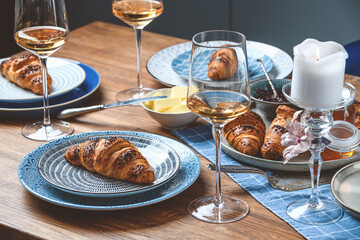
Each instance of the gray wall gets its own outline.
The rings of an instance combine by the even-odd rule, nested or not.
[[[271,44],[281,48],[287,52],[292,54],[292,48],[307,38],[314,38],[324,42],[330,40],[345,44],[360,39],[360,0],[234,0],[233,28],[238,31],[242,31],[247,37],[247,39],[259,41]]]
[[[231,29],[244,33],[248,39],[271,44],[280,48],[292,55],[292,47],[309,37],[315,38],[322,41],[331,40],[344,44],[360,39],[360,0],[164,0],[165,9],[163,14],[146,28],[145,30],[183,38],[190,40],[193,34],[200,31],[212,29]],[[69,19],[70,28],[74,29],[96,20],[111,22],[121,25],[125,25],[111,14],[111,0],[66,0]],[[0,57],[4,57],[20,50],[15,44],[13,38],[13,10],[14,1],[4,0],[0,10],[0,25],[2,32],[0,40]]]

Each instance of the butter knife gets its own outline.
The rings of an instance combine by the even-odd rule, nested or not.
[[[166,98],[168,96],[156,96],[152,97],[148,97],[123,101],[109,104],[107,105],[96,105],[85,107],[66,109],[61,111],[57,114],[57,118],[59,119],[63,119],[75,116],[81,114],[98,111],[110,108],[118,107],[140,103],[150,101]]]

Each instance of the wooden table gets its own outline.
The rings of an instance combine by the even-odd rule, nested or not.
[[[205,166],[208,161],[199,155],[202,167],[200,178],[188,189],[182,193],[166,201],[149,206],[130,210],[103,212],[88,211],[71,209],[51,204],[37,198],[24,189],[18,180],[17,169],[20,162],[26,154],[43,143],[29,140],[23,137],[20,132],[22,126],[29,120],[13,119],[2,120],[0,122],[0,235],[0,239],[186,239],[304,239],[294,229],[260,204],[240,187],[225,175],[223,179],[223,193],[241,198],[247,202],[251,209],[249,215],[242,220],[233,223],[216,225],[203,222],[195,219],[187,211],[187,207],[190,201],[200,196],[214,194],[214,173],[207,170]],[[136,83],[136,61],[134,33],[131,28],[114,25],[101,22],[96,22],[71,32],[69,42],[54,55],[76,60],[92,66],[101,75],[101,86],[85,105],[114,103],[116,92],[122,89],[134,87]],[[176,139],[171,133],[161,128],[158,123],[150,118],[141,107],[122,107],[94,113],[86,114],[70,120],[71,124],[76,128],[75,133],[110,130],[143,131],[162,135]],[[163,48],[186,41],[185,40],[144,31],[143,38],[143,75],[145,87],[160,88],[164,87],[150,76],[145,69],[146,60],[153,54]],[[347,76],[347,80],[358,85],[359,77]],[[204,124],[200,119],[195,122],[193,126]]]

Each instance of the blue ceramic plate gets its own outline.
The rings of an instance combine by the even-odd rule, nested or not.
[[[32,151],[24,157],[19,166],[18,171],[18,177],[23,186],[32,194],[48,202],[58,205],[71,208],[91,210],[117,210],[141,207],[160,202],[170,198],[180,193],[192,185],[198,177],[200,173],[200,162],[198,157],[190,148],[175,140],[165,137],[149,133],[122,131],[106,131],[102,132],[98,132],[84,133],[70,136],[55,140],[40,146]],[[60,190],[54,187],[41,177],[37,167],[40,159],[48,150],[64,142],[80,138],[102,135],[115,135],[113,134],[139,136],[155,140],[170,146],[175,150],[180,158],[180,167],[177,173],[171,180],[156,188],[142,193],[110,198],[88,197],[71,194]]]
[[[147,70],[157,81],[165,85],[170,87],[177,86],[186,86],[188,81],[182,77],[174,71],[171,65],[173,60],[181,54],[191,50],[191,42],[186,42],[178,44],[163,49],[151,56],[148,60],[146,64]],[[252,51],[254,50],[263,54],[269,57],[273,61],[273,66],[269,74],[270,78],[279,79],[285,78],[292,72],[293,62],[292,58],[287,53],[282,50],[278,48],[264,43],[252,41],[247,40],[247,51]],[[260,79],[265,78],[266,77],[260,77]]]
[[[257,61],[257,59],[261,59],[264,65],[267,72],[270,72],[273,67],[273,61],[268,56],[261,52],[252,49],[247,50],[248,58],[248,70],[250,79],[255,79],[264,76],[264,73],[260,65]],[[191,51],[186,51],[178,56],[173,60],[171,65],[173,70],[183,78],[188,79],[189,75],[189,71]],[[202,70],[199,73],[199,75],[195,76],[198,79],[211,81],[208,76],[208,65],[212,55],[215,50],[213,51],[206,51],[201,54],[201,62],[200,66],[196,66]]]
[[[81,67],[85,71],[86,77],[83,83],[71,91],[67,92],[67,93],[50,98],[50,111],[53,113],[61,110],[67,108],[74,107],[79,105],[88,97],[96,91],[100,84],[100,78],[98,73],[94,69],[89,66],[82,63],[71,60],[74,63]],[[5,117],[19,117],[24,118],[31,117],[41,117],[43,113],[43,106],[42,101],[38,102],[17,103],[13,102],[8,102],[0,101],[0,116]]]
[[[131,135],[105,134],[103,135],[90,136],[82,138],[78,138],[60,143],[48,151],[40,158],[38,166],[39,171],[42,177],[54,186],[64,191],[85,196],[100,197],[110,197],[119,196],[147,191],[163,184],[172,178],[177,172],[180,165],[180,161],[179,157],[175,151],[167,145],[152,139]],[[113,179],[87,170],[81,166],[72,166],[64,157],[65,153],[70,146],[74,146],[89,140],[105,139],[110,137],[120,137],[127,140],[133,144],[142,154],[146,158],[154,172],[155,178],[153,183],[148,185]]]
[[[57,58],[53,57],[48,59],[48,70],[49,74],[52,78],[52,86],[49,92],[49,97],[60,95],[70,91],[79,86],[85,79],[85,71],[77,64],[73,62],[63,58]],[[21,103],[32,102],[36,101],[38,102],[42,102],[42,95],[38,95],[29,90],[24,89],[15,84],[11,82],[1,75],[0,76],[0,101],[16,102]],[[1,62],[7,59],[0,59],[0,63]]]

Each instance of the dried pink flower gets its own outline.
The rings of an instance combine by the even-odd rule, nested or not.
[[[283,152],[284,164],[285,164],[291,159],[297,156],[301,153],[308,151],[310,149],[312,140],[314,140],[313,136],[309,129],[310,128],[305,128],[296,120],[298,116],[302,111],[297,111],[294,115],[292,121],[288,119],[286,120],[286,124],[285,128],[287,132],[281,136],[281,143],[285,148]]]

